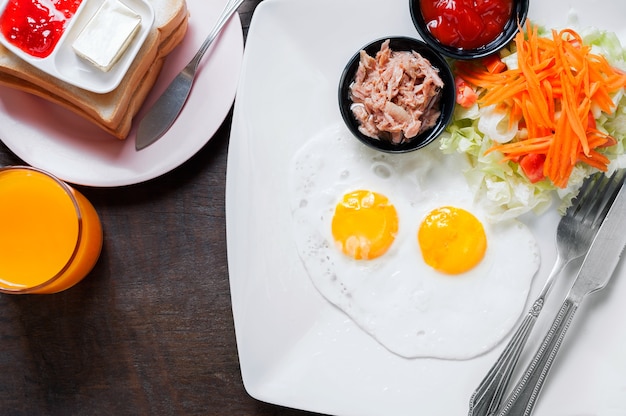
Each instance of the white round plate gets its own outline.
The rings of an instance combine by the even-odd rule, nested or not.
[[[188,101],[176,122],[160,140],[140,151],[135,150],[136,122],[126,140],[117,139],[69,111],[35,96],[5,87],[0,87],[0,138],[10,150],[27,163],[50,172],[68,182],[80,185],[99,187],[125,186],[146,181],[164,174],[181,165],[201,149],[211,138],[225,119],[232,105],[237,87],[243,54],[243,36],[240,19],[235,14],[204,58]],[[184,40],[168,57],[158,80],[135,119],[139,120],[175,76],[187,63],[197,50],[226,4],[226,0],[186,0],[190,13],[189,28]]]

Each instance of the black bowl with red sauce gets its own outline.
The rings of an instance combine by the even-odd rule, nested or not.
[[[453,2],[446,2],[439,0],[409,0],[410,11],[413,22],[422,39],[440,53],[451,58],[465,60],[485,57],[498,51],[512,41],[519,29],[520,25],[524,25],[528,12],[529,0],[457,0]]]
[[[339,107],[342,117],[348,128],[357,139],[369,147],[388,153],[404,153],[416,150],[424,147],[436,140],[447,126],[451,119],[454,110],[456,97],[456,89],[451,68],[445,58],[430,46],[419,39],[399,36],[382,38],[368,43],[357,51],[348,62],[340,78],[338,91]],[[386,40],[389,40],[389,47],[392,51],[401,52],[416,52],[428,61],[432,67],[436,69],[444,86],[438,90],[438,107],[439,113],[433,125],[402,143],[393,143],[381,137],[371,137],[363,133],[359,128],[361,124],[354,115],[352,109],[354,102],[351,93],[351,87],[355,81],[355,76],[359,67],[360,59],[360,51],[364,50],[368,55],[375,57]]]

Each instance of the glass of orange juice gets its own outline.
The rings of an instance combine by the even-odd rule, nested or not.
[[[93,206],[82,194],[52,175],[39,169],[25,166],[0,167],[0,292],[14,294],[34,293],[39,294],[59,292],[69,288],[83,279],[95,265],[101,252],[103,238],[101,223]]]

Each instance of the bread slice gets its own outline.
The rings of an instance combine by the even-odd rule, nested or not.
[[[31,66],[0,45],[0,84],[21,90],[41,97],[49,101],[63,106],[97,125],[119,139],[125,139],[129,134],[133,119],[156,81],[166,57],[183,39],[187,30],[189,12],[185,0],[148,0],[154,9],[155,19],[152,29],[139,52],[119,86],[114,90],[105,94],[93,93],[61,81]]]

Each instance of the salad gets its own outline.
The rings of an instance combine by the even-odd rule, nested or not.
[[[440,148],[445,152],[461,152],[468,156],[471,167],[465,174],[477,196],[485,203],[495,220],[514,218],[529,212],[541,213],[557,199],[560,213],[565,211],[585,178],[598,170],[608,172],[626,166],[624,143],[626,136],[626,53],[615,33],[592,28],[579,32],[569,28],[561,30],[547,30],[528,21],[510,45],[498,54],[476,61],[458,61],[453,64],[457,89],[457,105],[452,120],[440,140]]]

